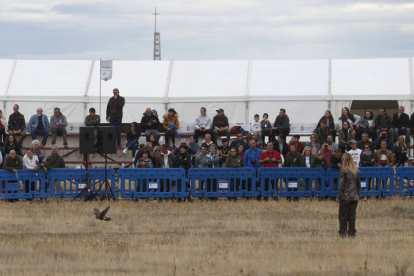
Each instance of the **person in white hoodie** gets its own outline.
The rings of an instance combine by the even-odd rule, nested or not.
[[[26,169],[31,170],[38,172],[39,168],[45,170],[43,171],[48,172],[46,168],[39,164],[38,158],[37,156],[33,154],[33,150],[31,149],[27,149],[26,154],[23,158],[23,165]],[[31,191],[36,191],[36,186],[37,180],[32,181],[26,180],[25,183],[25,193],[29,193]],[[29,183],[31,183],[31,189],[29,189]]]

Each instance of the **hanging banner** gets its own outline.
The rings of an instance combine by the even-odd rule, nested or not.
[[[101,71],[101,76],[100,78],[105,81],[107,81],[111,79],[112,77],[112,60],[108,61],[102,61],[101,59],[101,66],[100,73]]]

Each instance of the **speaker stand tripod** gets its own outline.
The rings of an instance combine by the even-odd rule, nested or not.
[[[105,185],[102,196],[101,195],[101,200],[108,200],[112,199],[115,201],[116,199],[111,187],[111,186],[108,181],[107,174],[107,155],[106,153],[104,154],[105,160],[105,178],[100,185],[96,192],[93,196],[96,198],[98,194],[102,189],[103,185]]]
[[[85,187],[70,201],[72,202],[76,199],[83,195],[85,196],[85,201],[91,201],[94,199],[96,199],[96,196],[90,191],[89,187],[89,183],[88,160],[88,154],[84,154],[84,157],[86,162],[85,181]]]

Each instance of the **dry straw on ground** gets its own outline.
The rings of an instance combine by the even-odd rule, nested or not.
[[[371,200],[359,203],[357,224],[358,234],[357,239],[340,239],[337,234],[337,204],[333,202],[306,201],[290,202],[283,200],[276,202],[239,201],[235,203],[222,200],[215,202],[173,203],[133,202],[128,201],[88,203],[50,200],[46,203],[27,205],[23,202],[13,203],[0,202],[0,275],[205,275],[412,275],[414,268],[409,265],[414,254],[413,217],[414,200],[390,199],[381,201]],[[109,203],[111,207],[109,214],[112,222],[105,222],[94,219],[93,208],[103,210]]]

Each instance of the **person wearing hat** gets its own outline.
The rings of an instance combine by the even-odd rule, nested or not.
[[[175,145],[175,136],[176,134],[178,138],[180,138],[178,134],[177,130],[179,127],[178,115],[176,111],[172,108],[170,108],[169,110],[168,108],[168,113],[163,116],[164,121],[163,122],[163,126],[165,133],[165,143],[169,145],[169,140],[171,137],[172,146],[174,149]]]
[[[116,126],[117,138],[117,146],[121,148],[121,128],[123,113],[123,108],[125,104],[125,100],[123,97],[119,96],[119,89],[114,87],[113,92],[113,97],[110,98],[107,105],[106,114],[106,118],[108,122],[109,122],[111,126]]]
[[[226,115],[225,116],[224,111],[221,107],[220,109],[216,110],[217,114],[213,119],[212,126],[214,135],[213,140],[216,145],[217,143],[217,139],[219,135],[225,135],[228,141],[229,139],[230,141],[230,131],[228,119]]]
[[[289,147],[293,144],[295,145],[296,149],[297,152],[302,153],[304,149],[304,145],[300,142],[299,143],[300,137],[299,135],[294,135],[293,139],[289,142],[288,147],[288,152],[290,152],[291,147]]]
[[[347,152],[351,155],[355,165],[355,167],[359,167],[360,165],[360,159],[362,151],[362,150],[357,147],[357,143],[356,140],[352,140],[350,141],[351,145],[351,150],[350,150]]]
[[[325,171],[328,169],[328,163],[326,159],[324,158],[324,154],[322,150],[319,150],[317,153],[316,158],[314,158],[312,162],[311,167],[312,168],[322,167]]]

